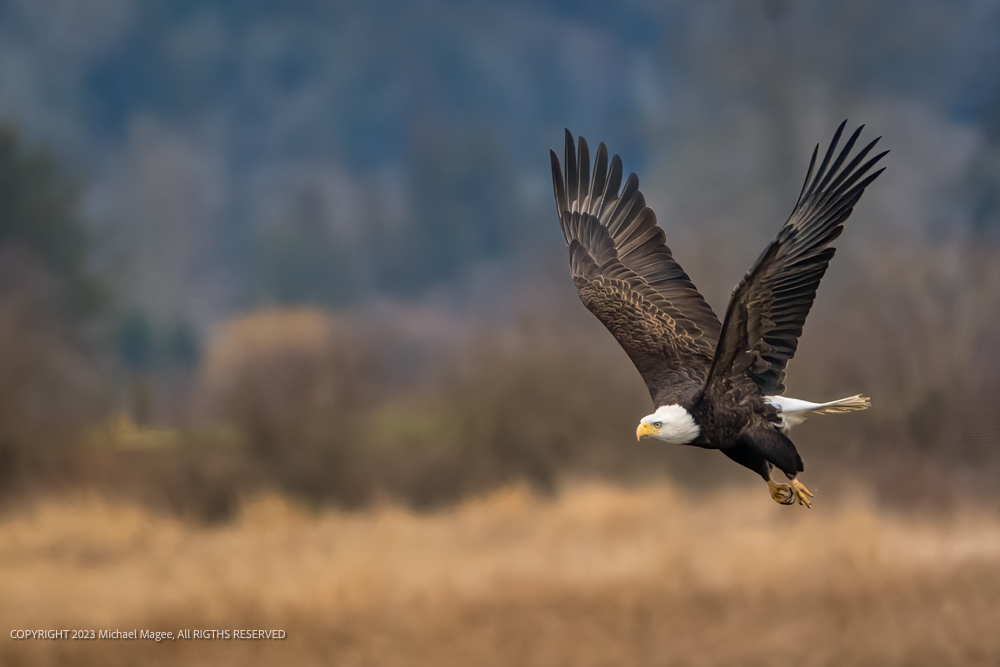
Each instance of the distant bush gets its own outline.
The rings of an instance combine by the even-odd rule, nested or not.
[[[269,482],[305,499],[357,506],[385,496],[418,507],[435,506],[523,480],[541,492],[553,492],[567,473],[630,478],[663,470],[668,462],[659,446],[635,442],[631,434],[649,399],[634,369],[576,347],[554,333],[508,338],[483,333],[427,364],[417,384],[403,389],[385,360],[395,358],[392,332],[375,331],[370,324],[338,318],[316,310],[271,310],[243,317],[219,327],[208,347],[202,374],[202,398],[208,419],[234,426],[243,452]]]
[[[394,456],[382,457],[397,469],[392,487],[414,505],[438,504],[516,481],[526,481],[540,492],[553,492],[566,472],[621,472],[622,462],[635,459],[636,449],[628,439],[645,399],[641,385],[628,367],[616,369],[602,359],[588,359],[583,351],[561,345],[557,339],[528,338],[503,342],[499,337],[481,336],[447,360],[441,379],[405,404],[388,407],[385,419],[398,421],[412,419],[418,428],[402,423],[382,437],[395,439]],[[428,415],[437,423],[428,429]]]
[[[596,477],[625,481],[668,475],[702,496],[731,481],[758,483],[755,477],[716,452],[634,441],[634,425],[652,407],[640,378],[608,334],[581,309],[569,318],[545,308],[534,320],[498,329],[455,332],[453,323],[420,313],[420,325],[450,341],[444,345],[421,343],[401,325],[312,309],[269,310],[245,315],[218,326],[200,357],[196,418],[183,428],[141,428],[130,438],[109,438],[98,456],[88,451],[91,472],[66,470],[67,479],[85,479],[106,492],[119,492],[199,521],[225,521],[237,513],[241,497],[269,486],[312,503],[362,507],[387,499],[420,508],[439,506],[522,481],[542,493],[555,491],[569,477]],[[871,485],[880,499],[900,507],[947,507],[955,501],[996,495],[992,480],[1000,469],[1000,426],[995,405],[1000,358],[992,347],[1000,331],[1000,294],[994,249],[942,248],[927,252],[924,266],[903,262],[856,271],[866,289],[850,284],[829,295],[830,304],[814,313],[789,376],[789,394],[818,401],[864,391],[873,397],[873,409],[844,417],[817,417],[793,433],[810,477],[828,493],[849,485],[829,482],[849,475]],[[84,380],[69,346],[47,324],[46,274],[12,257],[0,263],[0,286],[9,272],[23,282],[0,301],[0,341],[0,369],[13,382],[0,388],[0,420],[5,438],[3,474],[32,469],[56,470],[73,456],[24,457],[78,449],[45,449],[81,394],[72,383]],[[955,260],[933,265],[930,256]]]
[[[855,279],[830,297],[831,303],[807,322],[804,340],[813,351],[798,355],[790,367],[790,393],[829,396],[829,386],[843,387],[846,392],[862,391],[872,397],[873,408],[848,419],[823,419],[822,427],[809,430],[809,440],[818,444],[808,458],[821,466],[838,466],[871,482],[882,499],[904,506],[923,504],[944,506],[956,498],[996,494],[994,480],[1000,471],[1000,357],[995,344],[1000,338],[1000,246],[983,239],[975,245],[965,242],[942,242],[934,246],[900,242],[890,249],[871,251],[880,260],[855,267]]]
[[[724,480],[753,480],[717,453],[634,442],[634,423],[651,407],[640,378],[608,337],[598,342],[570,333],[575,324],[547,314],[531,326],[474,334],[435,356],[404,383],[389,366],[399,361],[401,333],[307,309],[251,314],[221,327],[211,343],[203,375],[214,417],[236,427],[248,457],[284,490],[312,499],[357,506],[385,496],[419,507],[439,505],[521,480],[544,492],[554,491],[565,476],[592,476],[625,480],[666,473],[702,492]],[[1000,424],[996,407],[1000,358],[992,347],[1000,334],[1000,296],[995,249],[960,246],[909,250],[902,261],[859,269],[857,290],[849,283],[827,297],[835,302],[817,312],[808,324],[803,350],[790,367],[789,394],[820,400],[860,391],[873,395],[873,409],[846,417],[818,417],[794,432],[813,479],[849,474],[871,482],[887,502],[944,506],[968,493],[987,494],[991,485],[983,483],[1000,468]]]
[[[363,451],[363,432],[370,399],[367,374],[372,361],[361,337],[348,326],[318,310],[267,311],[234,320],[220,327],[208,345],[203,381],[210,416],[236,426],[248,456],[284,489],[313,500],[331,499],[353,507],[371,498],[372,489]]]

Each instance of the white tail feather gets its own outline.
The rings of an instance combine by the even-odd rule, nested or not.
[[[781,414],[782,420],[778,428],[786,433],[790,428],[803,422],[809,414],[836,414],[862,410],[870,407],[870,399],[861,394],[825,403],[815,403],[782,396],[766,396],[767,402],[778,409]]]
[[[835,414],[863,410],[871,406],[870,399],[862,395],[857,395],[822,404],[820,408],[810,411],[822,414]]]

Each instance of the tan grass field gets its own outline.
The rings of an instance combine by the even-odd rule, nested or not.
[[[632,490],[581,483],[549,500],[516,488],[432,514],[416,514],[391,507],[360,513],[306,510],[272,496],[248,504],[234,525],[207,528],[96,499],[48,501],[0,518],[1,664],[426,665],[810,665],[1000,665],[1000,517],[964,512],[945,520],[902,518],[880,513],[862,499],[850,506],[778,507],[760,487],[730,489],[701,501],[689,501],[667,485]],[[11,629],[284,629],[284,641],[215,640],[137,641],[12,640]]]

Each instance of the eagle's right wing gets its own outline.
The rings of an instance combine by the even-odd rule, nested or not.
[[[572,136],[567,129],[565,151],[566,179],[562,174],[558,158],[550,150],[557,212],[569,250],[571,271],[583,304],[601,320],[622,346],[642,376],[656,406],[672,404],[701,391],[721,328],[718,318],[665,246],[665,235],[638,189],[638,177],[631,173],[621,193],[622,165],[617,154],[612,159],[609,171],[607,149],[600,143],[591,175],[587,142],[579,138],[579,156],[575,150]]]

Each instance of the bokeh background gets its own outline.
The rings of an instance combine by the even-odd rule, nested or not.
[[[491,665],[764,665],[778,655],[812,665],[994,665],[1000,658],[1000,203],[1000,6],[995,1],[462,2],[263,2],[7,0],[0,3],[0,540],[0,662],[7,664],[196,664]],[[874,400],[867,413],[813,419],[794,432],[817,503],[813,512],[774,505],[757,477],[715,453],[634,442],[634,423],[651,409],[647,393],[624,353],[575,297],[552,200],[547,150],[561,151],[564,126],[622,156],[626,171],[635,171],[679,261],[721,316],[730,291],[789,214],[815,143],[826,143],[844,117],[892,150],[887,170],[865,195],[848,226],[790,367],[789,394],[822,401],[862,392]],[[8,628],[151,629],[282,628],[285,642],[13,641]]]

